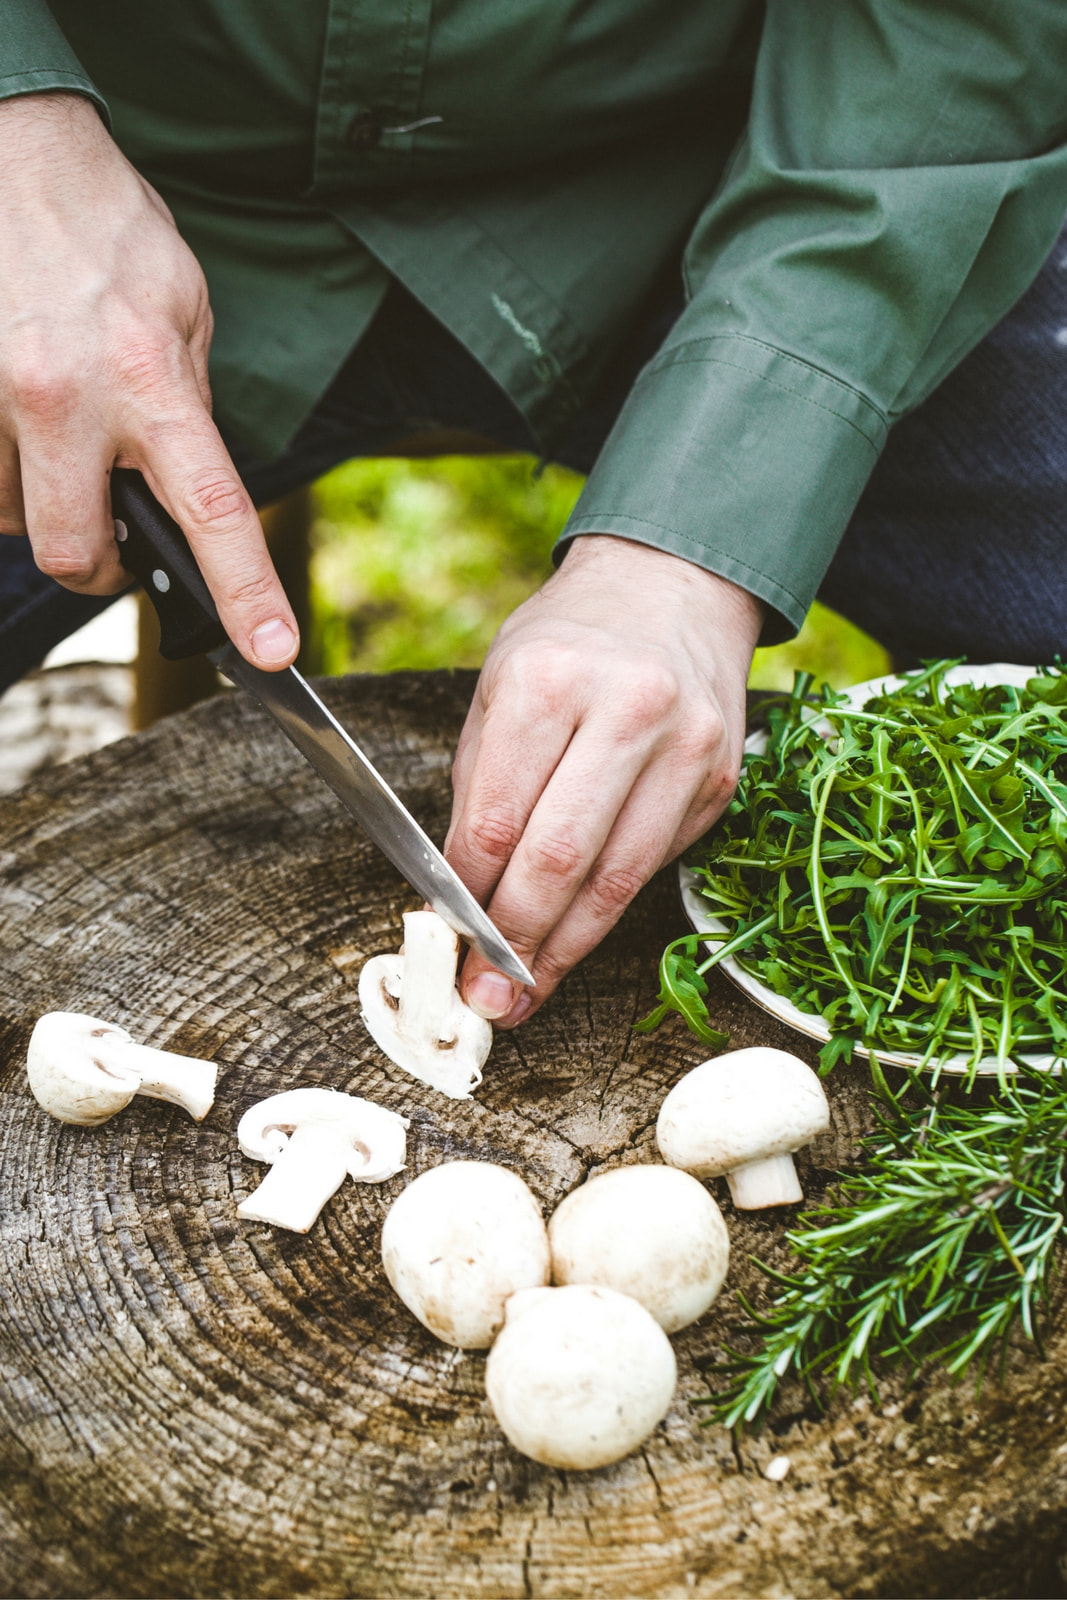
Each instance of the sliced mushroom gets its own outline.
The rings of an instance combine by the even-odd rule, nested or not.
[[[178,1105],[197,1121],[204,1119],[213,1104],[218,1069],[215,1063],[137,1044],[123,1027],[77,1012],[50,1012],[41,1017],[34,1028],[27,1051],[27,1076],[32,1093],[45,1110],[63,1122],[85,1126],[99,1125],[124,1108],[136,1094]]]
[[[515,1449],[545,1465],[574,1470],[588,1470],[613,1463],[636,1449],[667,1413],[675,1390],[676,1364],[671,1344],[655,1318],[637,1301],[605,1286],[573,1286],[519,1291],[507,1301],[506,1322],[489,1355],[486,1371],[487,1396],[500,1426]]]
[[[399,954],[384,954],[370,959],[361,970],[358,990],[364,1021],[373,1039],[395,1064],[421,1081],[455,1099],[467,1099],[482,1079],[481,1069],[492,1045],[493,1026],[465,1005],[456,988],[459,941],[457,935],[432,911],[404,913],[404,946]]]
[[[244,1220],[258,1220],[305,1234],[347,1175],[360,1182],[381,1182],[400,1171],[405,1164],[407,1119],[364,1099],[321,1087],[307,1087],[286,1091],[253,1105],[241,1118],[236,1134],[242,1152],[252,1160],[271,1162],[271,1170],[257,1190],[237,1207],[237,1215]]]
[[[702,1178],[726,1174],[734,1205],[740,1209],[756,1209],[799,1202],[804,1199],[791,1154],[829,1127],[829,1107],[818,1077],[801,1059],[771,1047],[751,1047],[716,1057],[691,1070],[669,1093],[660,1109],[656,1133],[658,1147],[665,1161]]]

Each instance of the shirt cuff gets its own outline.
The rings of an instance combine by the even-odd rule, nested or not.
[[[774,643],[798,630],[886,439],[889,427],[883,414],[858,391],[793,356],[746,335],[719,335],[683,343],[660,354],[638,378],[554,552],[558,562],[569,540],[580,534],[611,534],[679,555],[755,594],[772,608],[760,643]]]
[[[108,127],[110,119],[106,102],[84,69],[43,0],[0,0],[0,101],[32,93],[73,92],[93,100]]]

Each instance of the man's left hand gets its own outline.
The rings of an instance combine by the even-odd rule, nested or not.
[[[536,978],[535,989],[519,989],[472,950],[465,961],[460,990],[474,1009],[509,1028],[533,1013],[575,963],[599,943],[644,883],[706,830],[727,805],[739,775],[744,735],[744,689],[763,614],[762,603],[734,584],[673,555],[612,536],[577,537],[558,572],[503,625],[489,652],[455,758],[454,811],[445,853]]]

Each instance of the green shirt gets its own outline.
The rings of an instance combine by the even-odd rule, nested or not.
[[[1067,5],[1063,0],[686,0],[285,0],[52,0],[0,0],[0,96],[63,88],[95,97],[123,150],[166,199],[206,272],[217,322],[211,373],[218,417],[266,456],[290,440],[365,328],[393,274],[481,360],[526,415],[547,452],[597,380],[661,272],[683,247],[688,307],[634,388],[564,533],[612,533],[678,553],[758,593],[776,612],[768,638],[800,623],[894,420],[923,399],[1024,291],[1052,246],[1067,208]]]

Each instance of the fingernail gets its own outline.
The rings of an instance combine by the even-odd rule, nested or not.
[[[258,626],[251,636],[252,650],[258,660],[264,662],[274,662],[288,659],[292,652],[295,642],[295,634],[290,625],[279,617]]]
[[[466,1002],[482,1019],[495,1020],[502,1017],[512,1009],[515,997],[514,984],[501,974],[493,971],[485,971],[478,974],[471,982],[466,993]]]
[[[509,1012],[498,1020],[501,1028],[509,1029],[518,1025],[532,1009],[533,1002],[529,994],[524,991]]]

